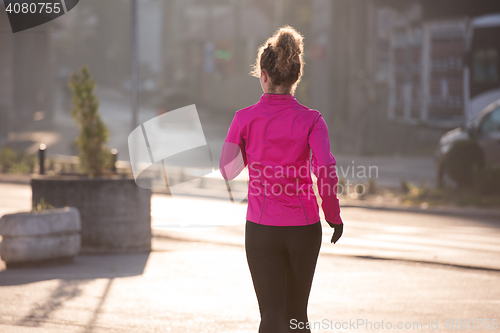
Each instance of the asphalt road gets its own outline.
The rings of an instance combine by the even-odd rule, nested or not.
[[[0,331],[5,332],[210,332],[257,332],[259,314],[243,248],[203,243],[159,239],[155,241],[155,251],[147,255],[79,256],[73,264],[45,269],[10,269],[0,273]],[[309,320],[313,322],[333,321],[332,325],[312,332],[443,332],[451,330],[444,327],[447,320],[478,319],[497,319],[500,300],[500,273],[397,261],[342,257],[323,253],[319,259],[310,299]],[[386,329],[371,330],[361,320],[377,325],[385,324]],[[406,325],[412,329],[387,329],[388,321],[394,327]],[[439,323],[439,330],[429,328],[429,321]],[[472,330],[476,332],[492,332],[484,328],[484,321],[482,328]],[[337,321],[346,329],[334,329]],[[354,321],[357,325],[345,326]]]
[[[342,208],[342,217],[346,225],[342,241],[336,245],[335,249],[328,247],[324,250],[337,255],[357,256],[431,262],[461,266],[500,270],[500,220],[493,218],[481,218],[425,214],[357,208]],[[227,200],[208,199],[180,195],[172,197],[155,193],[152,198],[152,226],[160,233],[166,230],[169,237],[176,237],[180,239],[190,239],[242,246],[244,234],[243,224],[246,214],[246,203],[232,204]],[[30,209],[31,191],[29,185],[0,183],[0,216],[7,213]],[[325,243],[330,237],[330,231],[325,224],[324,233]],[[209,225],[214,227],[208,228],[198,228]]]
[[[153,225],[156,236],[153,243],[154,251],[148,254],[97,256],[80,254],[70,265],[40,268],[7,269],[0,272],[0,332],[257,332],[259,317],[257,303],[244,254],[242,225],[232,222],[244,213],[246,205],[232,205],[221,201],[187,197],[174,199],[155,194],[152,204]],[[323,244],[310,297],[309,321],[323,323],[312,332],[438,332],[454,331],[453,325],[468,323],[474,332],[492,332],[492,318],[499,322],[500,280],[498,239],[500,229],[499,221],[435,215],[347,208],[342,213],[346,225],[344,237],[335,245],[327,243],[332,231],[325,224]],[[30,191],[27,185],[0,184],[0,215],[29,208]],[[191,219],[206,215],[208,207],[213,213],[230,212],[220,215],[220,223],[228,226],[198,227],[172,227],[173,223],[189,224]],[[429,321],[437,325],[439,329],[429,328]],[[336,330],[335,324],[345,327]]]

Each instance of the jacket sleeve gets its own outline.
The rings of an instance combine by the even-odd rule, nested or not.
[[[223,145],[222,151],[219,163],[219,166],[221,173],[225,180],[231,180],[238,176],[247,164],[247,158],[245,148],[245,142],[242,136],[241,128],[240,116],[237,111],[229,128],[227,136]]]
[[[320,113],[316,118],[312,126],[308,141],[310,147],[312,151],[311,165],[313,172],[317,178],[318,191],[322,200],[322,208],[324,212],[326,221],[330,224],[337,225],[343,223],[340,214],[340,210],[339,201],[337,195],[337,190],[338,178],[336,172],[336,161],[333,155],[330,151],[330,146],[328,130],[326,123]]]

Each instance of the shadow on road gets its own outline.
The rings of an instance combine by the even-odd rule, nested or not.
[[[150,255],[148,252],[141,254],[127,254],[105,255],[85,255],[77,256],[72,263],[64,265],[58,266],[23,268],[9,268],[0,272],[0,286],[9,286],[20,285],[49,280],[57,279],[71,281],[71,280],[82,281],[103,278],[111,279],[121,277],[126,277],[142,275]]]
[[[149,258],[149,253],[143,254],[97,255],[78,256],[72,263],[66,265],[28,268],[10,268],[0,272],[0,286],[15,286],[50,280],[59,280],[59,284],[43,302],[35,302],[29,313],[17,321],[16,325],[34,327],[42,326],[44,322],[50,319],[52,313],[64,307],[65,303],[82,295],[84,286],[92,280],[104,278],[108,280],[90,319],[85,328],[85,332],[91,332],[95,324],[115,278],[142,275]]]

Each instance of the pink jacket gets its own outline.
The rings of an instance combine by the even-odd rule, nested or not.
[[[293,95],[267,94],[262,95],[258,103],[237,111],[231,124],[224,144],[220,161],[220,170],[225,180],[233,180],[248,164],[249,178],[247,220],[264,225],[285,226],[297,226],[311,224],[320,221],[318,202],[312,186],[311,169],[318,179],[318,191],[322,200],[322,207],[327,221],[334,224],[341,224],[340,210],[337,192],[336,160],[330,151],[328,128],[321,114],[300,104]]]

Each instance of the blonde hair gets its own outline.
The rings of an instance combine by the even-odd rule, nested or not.
[[[258,78],[260,77],[261,71],[265,71],[271,80],[271,87],[281,86],[290,87],[293,94],[302,76],[304,62],[303,55],[303,36],[292,27],[287,24],[276,31],[273,36],[269,38],[266,42],[259,47],[258,54],[250,74]]]

